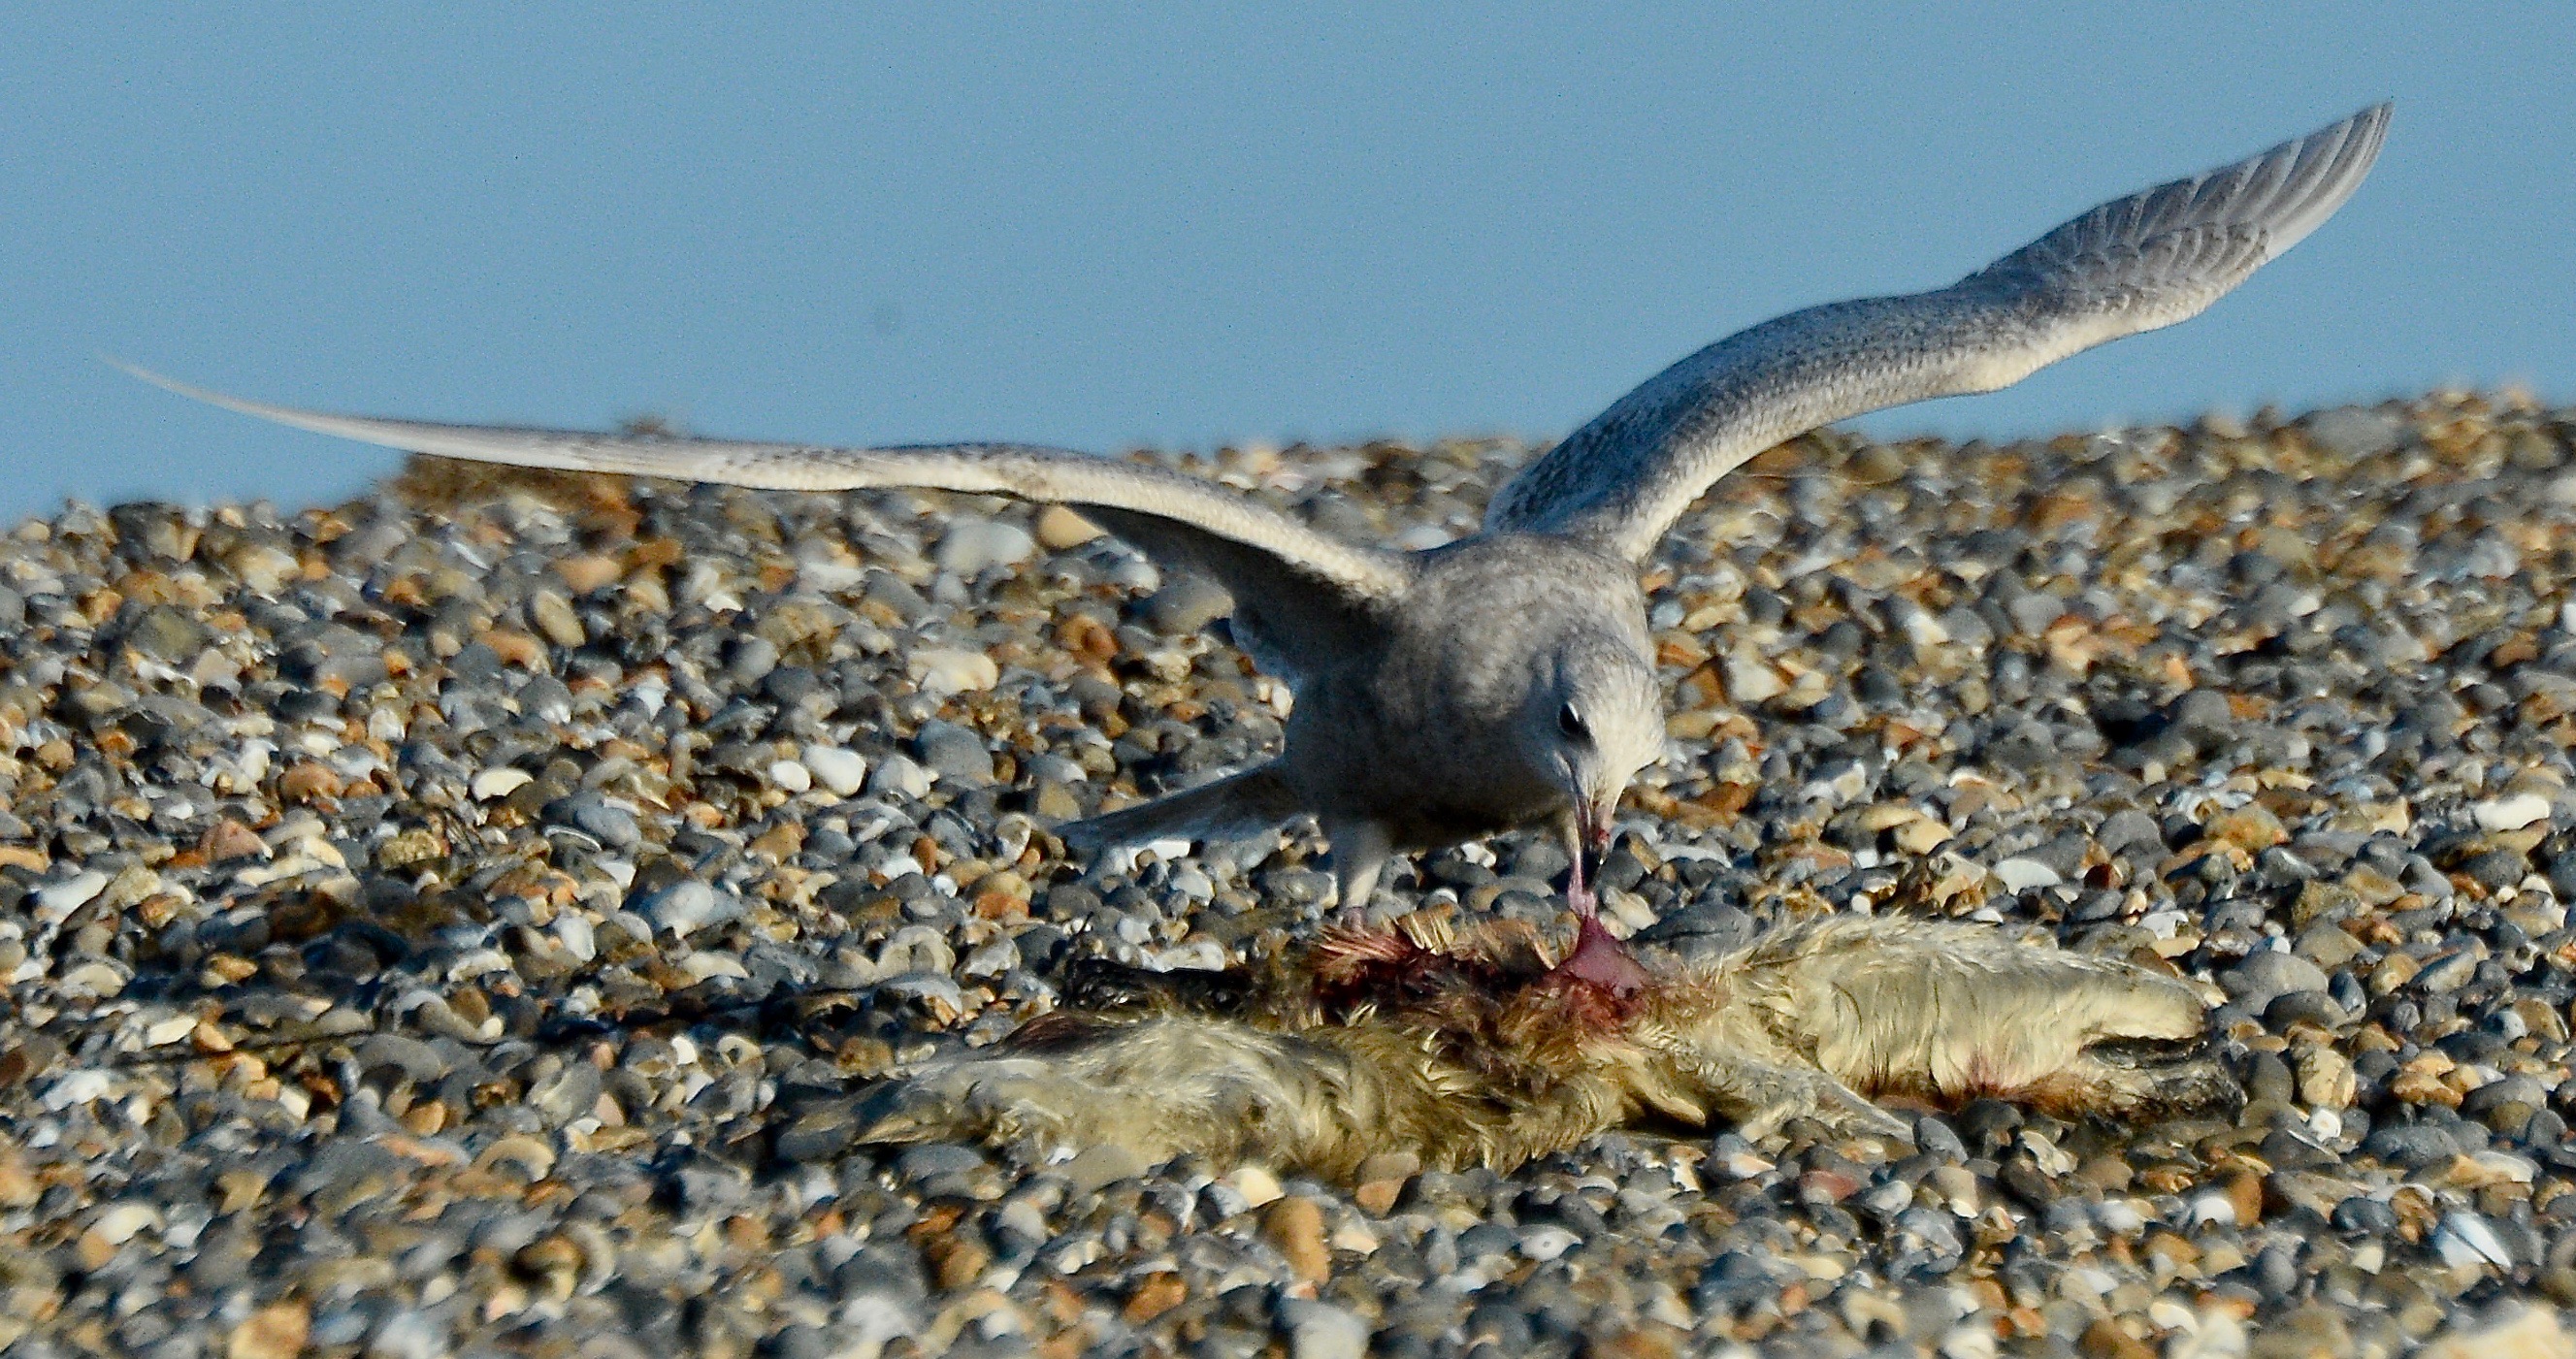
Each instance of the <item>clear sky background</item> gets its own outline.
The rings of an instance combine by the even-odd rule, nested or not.
[[[2399,110],[2378,172],[2335,221],[2198,321],[2071,360],[2010,391],[1872,416],[1874,432],[2012,436],[2277,403],[2293,409],[2469,382],[2576,400],[2576,8],[2552,3],[1830,7],[1813,4],[1221,6],[179,6],[96,1],[0,14],[0,518],[81,499],[268,497],[292,507],[352,492],[397,457],[194,407],[97,364],[101,350],[247,396],[372,413],[595,426],[651,411],[704,433],[843,442],[1008,438],[1096,448],[1503,431],[1554,438],[1671,360],[1732,330],[1806,303],[1943,284],[2099,200],[2241,156],[2393,95]]]

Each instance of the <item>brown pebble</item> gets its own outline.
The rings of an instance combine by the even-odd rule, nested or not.
[[[207,959],[201,978],[202,983],[212,988],[236,984],[257,973],[258,965],[250,960],[229,954],[216,954]]]
[[[520,1249],[513,1257],[512,1268],[520,1277],[543,1283],[548,1293],[559,1301],[569,1298],[579,1285],[585,1260],[581,1247],[564,1235],[554,1234],[539,1239]]]
[[[1803,1173],[1797,1182],[1799,1200],[1808,1203],[1840,1203],[1863,1187],[1864,1182],[1852,1174],[1830,1168],[1819,1168]]]
[[[2134,1172],[2125,1160],[2116,1155],[2102,1155],[2085,1162],[2072,1178],[2076,1183],[2110,1193],[2126,1193],[2133,1182]]]
[[[2078,1342],[2079,1351],[2091,1359],[2154,1359],[2156,1351],[2141,1340],[2131,1336],[2110,1317],[2102,1316],[2094,1319],[2083,1332]]]
[[[1162,1315],[1181,1303],[1186,1297],[1186,1286],[1178,1274],[1168,1271],[1159,1271],[1148,1275],[1137,1284],[1122,1312],[1123,1319],[1130,1325],[1143,1325]]]
[[[1033,809],[1037,816],[1050,822],[1077,819],[1082,815],[1082,808],[1069,790],[1059,783],[1045,782],[1039,785]]]
[[[955,1237],[948,1237],[932,1244],[928,1250],[939,1287],[944,1290],[956,1290],[971,1286],[979,1279],[991,1262],[990,1252],[974,1241]]]
[[[545,647],[532,635],[515,629],[493,628],[480,633],[476,639],[490,647],[504,664],[531,671],[545,670]]]
[[[805,829],[800,822],[784,821],[752,840],[746,848],[748,852],[764,855],[775,861],[786,861],[800,850],[805,838]]]
[[[1367,1212],[1382,1216],[1391,1210],[1406,1184],[1421,1169],[1420,1158],[1407,1151],[1373,1156],[1362,1162],[1354,1177],[1357,1184],[1352,1196]]]
[[[291,766],[279,777],[277,787],[278,795],[282,800],[294,802],[308,801],[318,798],[336,798],[341,792],[345,784],[338,774],[327,766],[315,761],[301,761]]]
[[[82,1270],[94,1272],[103,1268],[115,1258],[119,1246],[96,1231],[83,1232],[74,1242],[73,1257]]]
[[[2417,1352],[2418,1359],[2562,1359],[2576,1349],[2576,1340],[2569,1336],[2556,1313],[2548,1308],[2506,1304],[2482,1316],[2464,1313],[2431,1342]]]
[[[2264,1359],[2336,1359],[2356,1353],[2352,1335],[2338,1308],[2311,1304],[2268,1319],[2260,1326],[2260,1338],[2252,1352]]]
[[[576,596],[585,595],[615,582],[624,574],[621,564],[614,558],[591,553],[559,559],[553,563],[553,569]]]
[[[979,918],[1009,921],[1025,918],[1032,890],[1027,882],[1016,873],[1005,870],[990,874],[976,883],[973,911]]]
[[[2197,1264],[2201,1251],[2187,1239],[2169,1230],[2159,1229],[2149,1234],[2144,1243],[2144,1252],[2151,1256],[2161,1254],[2178,1263],[2186,1265]]]
[[[239,1168],[225,1171],[217,1176],[216,1184],[221,1193],[218,1210],[225,1213],[236,1213],[257,1205],[264,1197],[269,1182],[267,1177],[250,1170]]]
[[[527,604],[528,619],[555,645],[566,647],[579,647],[587,642],[586,630],[570,603],[560,595],[548,590],[540,590],[531,595]]]
[[[2244,807],[2215,816],[2204,826],[2204,833],[2209,838],[2253,852],[2284,843],[2290,838],[2278,817],[2260,803],[2249,803]]]
[[[2349,1107],[2357,1096],[2357,1080],[2350,1060],[2331,1047],[2316,1045],[2304,1048],[2298,1053],[2295,1063],[2298,1096],[2313,1107],[2333,1109]]]
[[[303,1350],[310,1332],[310,1310],[304,1302],[290,1299],[276,1303],[253,1313],[232,1331],[226,1347],[227,1359],[292,1359]]]
[[[1101,536],[1103,530],[1072,510],[1059,505],[1046,507],[1037,516],[1034,528],[1034,536],[1040,545],[1050,552],[1061,552]]]
[[[1263,1215],[1263,1233],[1281,1252],[1297,1275],[1306,1282],[1321,1283],[1332,1273],[1330,1253],[1325,1241],[1321,1208],[1311,1199],[1291,1196],[1278,1199]]]
[[[2223,1191],[2235,1213],[2236,1224],[2240,1229],[2249,1228],[2259,1224],[2262,1215],[2263,1197],[2263,1182],[2261,1176],[2250,1169],[2240,1169],[2228,1177],[2223,1186]]]

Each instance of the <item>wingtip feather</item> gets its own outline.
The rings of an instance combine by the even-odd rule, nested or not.
[[[2384,100],[2304,137],[2288,141],[2256,158],[2255,163],[2281,163],[2285,171],[2278,202],[2270,205],[2266,258],[2276,258],[2322,225],[2347,201],[2367,177],[2383,147],[2394,101]]]

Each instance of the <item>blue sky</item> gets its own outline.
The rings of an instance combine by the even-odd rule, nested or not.
[[[2337,220],[2198,321],[2072,360],[2010,391],[1872,416],[1875,432],[2010,436],[2278,402],[2294,409],[2466,381],[2576,400],[2576,11],[2551,4],[2036,7],[1755,5],[1242,7],[17,5],[0,29],[0,517],[80,498],[329,500],[392,468],[395,457],[194,407],[96,364],[101,350],[247,396],[375,413],[595,426],[654,411],[704,433],[846,442],[1010,438],[1097,448],[1500,431],[1552,438],[1678,356],[1739,327],[1813,301],[1940,285],[2098,200],[2235,158],[2393,95],[2399,110],[2379,171]]]

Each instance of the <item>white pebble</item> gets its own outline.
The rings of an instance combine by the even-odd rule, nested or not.
[[[803,793],[812,787],[812,776],[801,762],[781,759],[770,764],[767,771],[769,781],[775,786],[791,794]]]
[[[1916,606],[1903,612],[1901,626],[1908,640],[1918,647],[1948,644],[1951,640],[1950,632],[1934,615]]]
[[[720,893],[707,882],[690,879],[677,882],[661,890],[639,905],[638,913],[660,930],[682,938],[709,924],[738,917],[742,912],[741,902],[729,893]]]
[[[992,688],[999,680],[998,665],[981,651],[947,648],[929,648],[914,652],[908,660],[908,668],[922,694],[935,698],[943,698],[957,693],[982,691]]]
[[[162,1225],[162,1219],[155,1209],[136,1203],[124,1203],[108,1207],[90,1226],[88,1233],[111,1245],[122,1245],[146,1228],[156,1228]]]
[[[2035,860],[2021,857],[2011,857],[1993,864],[1989,872],[2010,892],[2017,893],[2031,888],[2060,886],[2064,880],[2055,870]]]
[[[558,942],[580,962],[588,963],[597,956],[595,932],[587,917],[575,911],[565,911],[556,916],[551,927]]]
[[[533,781],[533,775],[523,770],[510,767],[486,769],[475,776],[471,785],[471,793],[477,801],[487,801],[500,799]]]
[[[1036,555],[1037,545],[1031,534],[1015,525],[997,520],[971,519],[956,522],[942,538],[933,557],[939,568],[971,578],[994,566],[1019,564]]]
[[[42,1099],[42,1104],[48,1111],[57,1112],[102,1098],[110,1093],[113,1084],[108,1072],[95,1068],[85,1068],[66,1073],[51,1084]]]
[[[864,757],[843,747],[809,744],[802,749],[800,757],[804,766],[818,782],[837,795],[844,797],[854,796],[863,788],[868,770],[868,763]]]
[[[57,978],[57,988],[69,999],[94,1000],[112,997],[122,992],[126,983],[125,977],[106,962],[90,961],[73,967]]]
[[[1727,659],[1723,666],[1726,694],[1730,701],[1739,706],[1759,703],[1786,691],[1787,684],[1773,667],[1758,658],[1736,655]]]
[[[678,964],[679,970],[698,982],[714,977],[747,979],[749,974],[742,963],[731,954],[714,951],[701,951],[690,955]]]
[[[1282,1302],[1280,1314],[1288,1329],[1290,1359],[1365,1359],[1371,1332],[1369,1324],[1359,1316],[1332,1304],[1304,1299],[1291,1298]]]
[[[2478,802],[2471,811],[2479,827],[2491,832],[2507,832],[2519,830],[2549,817],[2551,809],[2548,799],[2536,793],[2523,793]]]
[[[1129,555],[1110,568],[1107,574],[1111,583],[1135,594],[1148,595],[1160,589],[1163,581],[1160,571],[1147,559],[1140,555]]]
[[[236,552],[228,563],[236,577],[253,592],[263,595],[274,595],[290,577],[301,576],[301,563],[293,555],[273,546],[255,545]]]
[[[1518,1247],[1521,1254],[1535,1261],[1553,1261],[1581,1243],[1580,1238],[1566,1228],[1550,1225],[1543,1225],[1525,1230],[1519,1238]]]
[[[92,868],[31,893],[37,919],[46,923],[58,922],[97,897],[110,881],[108,875]]]
[[[854,563],[844,563],[821,557],[806,557],[798,562],[798,583],[805,590],[818,593],[831,594],[860,589],[865,584],[866,568]]]
[[[2443,1218],[2435,1234],[2434,1245],[2445,1264],[2455,1269],[2467,1266],[2490,1265],[2509,1271],[2513,1266],[2512,1255],[2480,1216],[2463,1211],[2450,1213]]]
[[[905,755],[897,754],[888,757],[877,768],[867,784],[867,792],[878,795],[891,795],[910,800],[917,800],[927,795],[931,786],[930,776],[920,765]]]
[[[1259,1208],[1282,1197],[1284,1191],[1275,1177],[1263,1167],[1247,1165],[1238,1168],[1222,1180],[1244,1199],[1248,1208]]]

